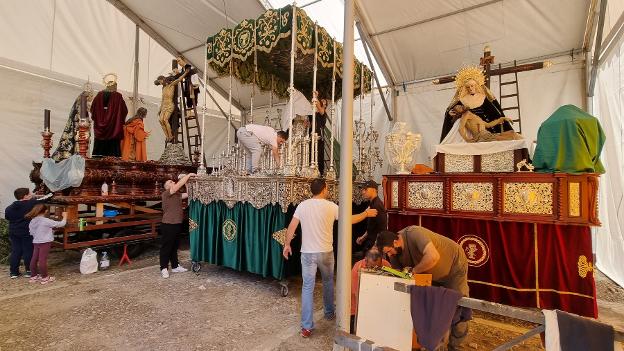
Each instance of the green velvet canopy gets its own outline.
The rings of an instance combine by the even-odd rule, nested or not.
[[[242,82],[250,84],[254,81],[254,61],[257,60],[257,71],[255,83],[261,90],[268,91],[272,90],[278,97],[287,98],[290,79],[290,61],[293,6],[289,5],[279,9],[268,10],[256,19],[245,19],[232,29],[222,29],[215,35],[207,38],[207,60],[211,68],[221,76],[229,76],[231,60],[233,76]],[[334,61],[334,46],[336,54],[336,100],[341,97],[343,50],[342,44],[333,40],[324,28],[316,25],[301,8],[295,8],[297,23],[297,54],[295,60],[294,87],[311,100],[312,93],[314,58],[314,49],[317,45],[318,68],[317,73],[317,90],[327,98],[331,98],[331,84]],[[363,92],[370,92],[372,72],[368,67],[356,60],[354,72],[354,96],[360,95],[362,88],[362,71],[363,69]],[[318,44],[315,40],[315,25],[317,28]]]

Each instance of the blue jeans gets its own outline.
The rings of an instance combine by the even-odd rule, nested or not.
[[[333,251],[321,253],[301,253],[302,276],[303,280],[302,293],[302,306],[301,327],[310,330],[314,329],[313,310],[314,307],[313,298],[317,268],[320,270],[322,279],[323,289],[323,299],[325,316],[331,316],[335,313],[334,296],[334,258]]]

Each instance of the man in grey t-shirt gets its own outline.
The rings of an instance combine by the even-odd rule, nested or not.
[[[409,226],[397,233],[385,231],[378,235],[377,243],[383,253],[389,256],[391,263],[397,268],[412,267],[412,272],[416,274],[421,273],[431,273],[433,281],[447,288],[458,291],[464,296],[468,296],[467,272],[468,268],[467,258],[459,245],[451,239],[420,226]]]

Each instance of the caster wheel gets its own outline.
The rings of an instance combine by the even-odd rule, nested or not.
[[[284,297],[288,296],[289,290],[287,286],[283,285],[281,287],[281,296]]]
[[[192,262],[192,264],[191,268],[194,273],[198,273],[201,269],[201,264],[198,262]]]

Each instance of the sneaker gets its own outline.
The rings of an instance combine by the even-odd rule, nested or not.
[[[161,276],[164,278],[169,278],[169,272],[167,268],[161,270]]]
[[[335,313],[328,313],[330,314],[325,314],[324,317],[325,320],[331,321],[335,319]]]
[[[11,273],[10,275],[10,279],[15,279],[19,277],[19,274],[15,274]]]
[[[188,270],[183,267],[184,266],[178,265],[177,267],[171,270],[174,273],[178,273],[187,272]]]
[[[55,278],[51,276],[47,276],[49,277],[41,278],[41,280],[40,281],[42,285],[44,285],[48,283],[54,282],[55,280]]]
[[[26,271],[24,275],[22,275],[26,278],[31,278],[32,276],[31,271]]]
[[[37,275],[32,277],[29,280],[30,283],[34,283],[39,281],[41,280],[41,276]]]
[[[303,338],[307,338],[311,336],[312,332],[313,331],[308,329],[302,328],[301,331],[301,335]]]

